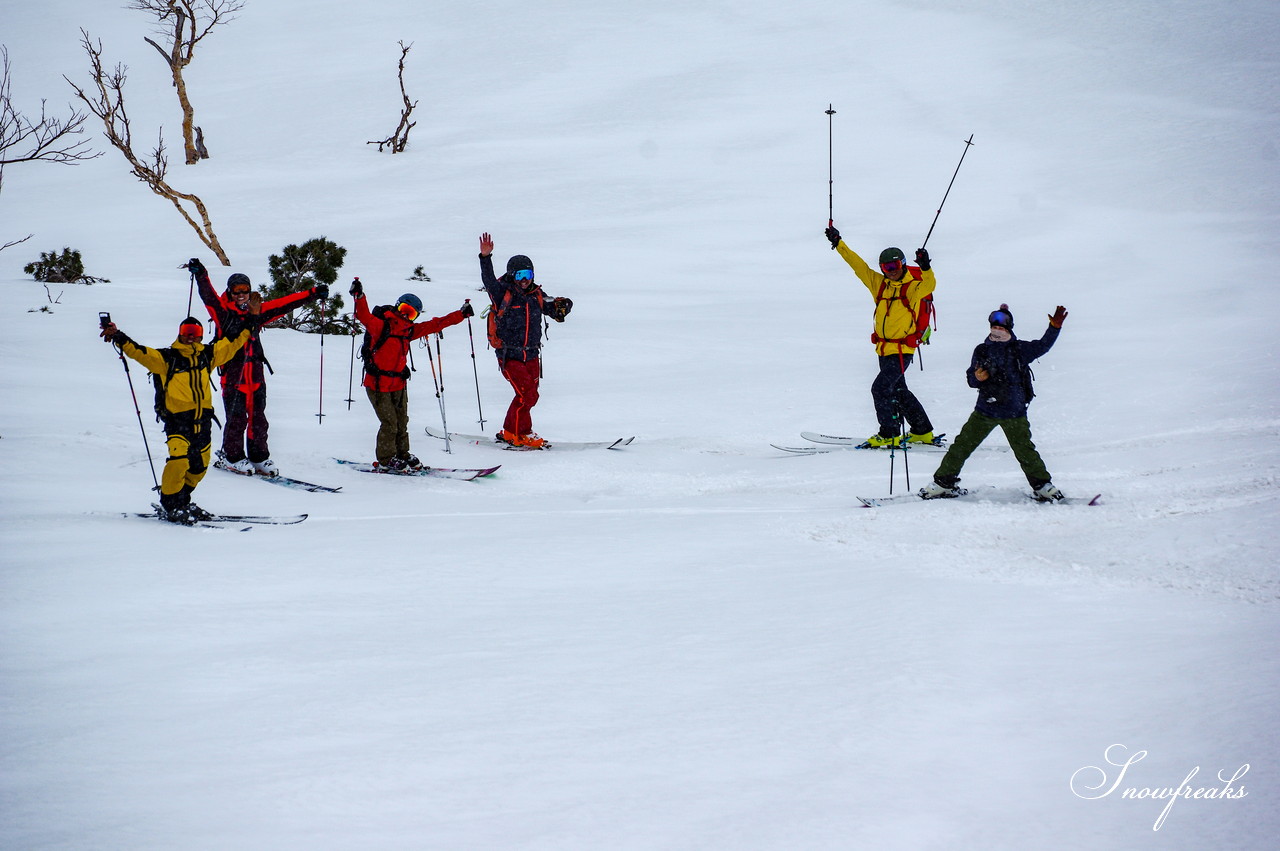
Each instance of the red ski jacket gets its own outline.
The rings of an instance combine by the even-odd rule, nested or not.
[[[366,297],[363,293],[355,297],[355,316],[365,327],[370,339],[370,350],[365,359],[363,386],[376,392],[391,392],[404,389],[409,375],[407,367],[409,348],[411,342],[465,321],[465,317],[460,310],[435,318],[414,323],[410,322],[390,308],[376,311],[379,315],[369,309]]]

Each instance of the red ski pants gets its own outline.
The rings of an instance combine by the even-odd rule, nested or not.
[[[505,359],[499,361],[501,373],[511,385],[515,393],[504,420],[504,429],[514,434],[522,436],[532,433],[531,410],[539,399],[540,360],[536,357],[524,361]]]

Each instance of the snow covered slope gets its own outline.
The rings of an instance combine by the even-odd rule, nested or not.
[[[213,159],[169,174],[179,188],[200,193],[234,262],[222,270],[168,204],[130,177],[116,151],[74,167],[9,165],[0,197],[0,844],[7,848],[1270,848],[1279,824],[1277,471],[1280,470],[1277,348],[1268,319],[1280,188],[1276,181],[1278,11],[1272,2],[1139,4],[972,3],[965,11],[927,0],[798,9],[766,3],[251,3],[200,47],[186,77]],[[376,302],[420,294],[430,316],[478,298],[477,236],[533,258],[545,289],[574,299],[570,320],[552,328],[535,428],[550,439],[638,436],[623,452],[504,453],[458,445],[451,456],[421,429],[440,420],[423,353],[411,386],[414,452],[435,466],[504,465],[476,483],[370,477],[337,466],[332,457],[371,458],[376,421],[357,383],[349,397],[350,340],[266,332],[273,456],[286,474],[343,488],[338,495],[295,492],[212,470],[196,493],[215,512],[310,514],[296,527],[209,532],[122,518],[153,499],[145,445],[121,361],[96,336],[98,310],[140,341],[165,346],[188,309],[189,257],[205,260],[220,283],[233,270],[267,281],[267,257],[320,234],[349,249],[340,284],[358,275]],[[870,435],[870,298],[821,235],[827,221],[828,102],[834,139],[834,217],[848,244],[867,256],[922,240],[972,133],[974,142],[929,243],[938,277],[939,330],[909,377],[939,430],[954,434],[973,408],[962,374],[989,311],[1006,301],[1023,336],[1038,336],[1054,305],[1070,310],[1061,340],[1039,365],[1030,415],[1053,480],[1070,495],[1104,494],[1101,507],[925,503],[869,511],[854,496],[889,493],[889,459],[864,452],[788,458],[768,447],[804,430]],[[178,112],[141,14],[106,4],[51,0],[4,11],[18,107],[35,114],[87,79],[78,26],[102,40],[107,61],[130,66],[127,94],[136,137],[149,145],[161,123],[172,151]],[[477,327],[477,378],[464,327],[445,332],[446,402],[450,428],[495,430],[510,396]],[[21,272],[39,253],[67,245],[111,283],[46,289]],[[398,40],[418,124],[404,155],[366,145],[394,128]],[[1022,487],[1015,461],[995,443],[966,466],[964,483]],[[1246,797],[1121,797],[1125,789],[1219,788],[1243,766]],[[165,454],[143,370],[131,373],[152,455]],[[938,461],[912,455],[909,477],[919,487]]]

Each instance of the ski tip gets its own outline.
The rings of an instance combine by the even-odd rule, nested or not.
[[[1096,506],[1101,504],[1102,494],[1100,493],[1091,498],[1087,503],[1087,505],[1092,506]]]

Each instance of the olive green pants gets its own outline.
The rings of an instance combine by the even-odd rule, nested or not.
[[[997,426],[1001,428],[1028,482],[1034,488],[1052,480],[1032,440],[1029,420],[1025,417],[1003,419],[990,417],[975,411],[964,425],[948,450],[934,475],[935,480],[945,484],[954,484],[968,458]]]
[[[376,460],[384,466],[395,456],[408,456],[410,447],[407,427],[409,419],[407,389],[383,392],[375,391],[366,387],[366,392],[380,424],[376,441]]]

